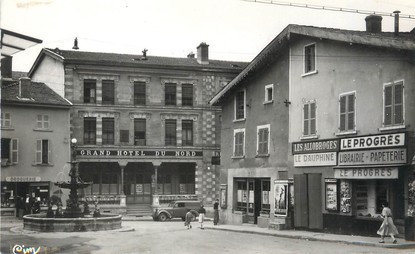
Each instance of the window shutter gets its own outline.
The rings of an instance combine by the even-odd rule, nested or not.
[[[403,124],[404,121],[403,116],[403,84],[401,83],[394,85],[394,124]]]
[[[35,161],[38,165],[39,164],[42,162],[42,140],[36,140],[36,148]]]
[[[385,103],[384,101],[385,106],[384,111],[384,125],[387,126],[392,124],[392,86],[386,86],[384,89],[384,97]]]
[[[50,128],[49,127],[49,116],[48,115],[44,115],[44,126],[42,126],[46,129]]]
[[[303,109],[304,120],[303,125],[303,135],[309,135],[309,106],[308,104],[304,104]]]
[[[11,142],[11,163],[16,163],[17,165],[18,161],[18,139],[12,139]]]
[[[47,140],[48,144],[48,159],[47,157],[48,161],[48,164],[51,164],[52,162],[51,157],[52,159],[51,154],[51,150],[52,152],[51,145],[51,140]]]
[[[308,134],[316,134],[316,105],[315,103],[311,103],[310,106],[310,133]]]
[[[342,96],[340,99],[340,124],[339,128],[341,132],[342,131],[346,130],[346,96]]]

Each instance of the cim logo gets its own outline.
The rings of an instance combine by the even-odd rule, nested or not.
[[[26,247],[23,245],[14,245],[12,251],[13,254],[36,254],[40,252],[40,247]]]

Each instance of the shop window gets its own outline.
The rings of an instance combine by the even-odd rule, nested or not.
[[[177,129],[177,125],[176,120],[172,119],[166,119],[165,122],[165,145],[169,146],[173,145],[174,147],[177,143],[177,135],[176,131]]]
[[[246,97],[245,90],[244,90],[237,92],[235,97],[234,104],[234,113],[235,111],[234,119],[237,120],[242,120],[246,118],[245,113],[246,101]]]
[[[257,155],[268,155],[269,153],[269,142],[270,134],[269,136],[270,125],[264,125],[262,126],[258,126],[257,129],[257,138],[258,136],[257,143]]]
[[[41,114],[39,115],[37,115],[36,128],[39,129],[49,129],[49,115]]]
[[[103,173],[102,175],[101,194],[118,194],[118,177],[116,174],[108,173]]]
[[[242,180],[240,181],[236,181],[237,193],[236,207],[236,211],[248,212],[247,211],[247,201],[248,199],[247,182]]]
[[[303,136],[309,136],[316,135],[316,102],[308,102],[303,105]]]
[[[105,145],[113,145],[114,143],[114,119],[112,118],[102,118],[102,144]]]
[[[244,156],[245,152],[245,148],[244,144],[245,138],[245,129],[236,129],[238,130],[234,130],[234,157],[240,157]]]
[[[96,103],[96,80],[90,79],[85,79],[84,82],[84,103]]]
[[[103,80],[102,83],[102,104],[109,105],[113,105],[114,103],[114,81],[112,80]]]
[[[1,162],[2,166],[5,166],[18,163],[18,139],[2,138],[1,139]]]
[[[185,146],[193,146],[193,121],[191,120],[182,120],[182,145]]]
[[[315,44],[311,44],[304,47],[304,72],[305,74],[316,71],[316,46]]]
[[[382,203],[387,202],[388,200],[388,186],[386,182],[384,181],[380,181],[379,179],[376,184],[376,213],[381,214],[383,208],[382,207]]]
[[[167,195],[172,194],[171,185],[171,175],[165,174],[159,174],[157,177],[157,183],[158,181],[157,189],[157,193],[159,194],[163,194]]]
[[[10,128],[11,126],[11,114],[6,112],[1,112],[1,127],[4,128]]]
[[[146,83],[144,82],[135,81],[134,84],[134,105],[146,105]]]
[[[95,194],[100,194],[100,188],[101,178],[99,174],[93,174],[92,180],[93,179],[92,189],[92,193]]]
[[[381,213],[382,209],[381,205],[384,201],[388,201],[388,194],[389,186],[387,181],[381,180],[363,180],[355,182],[355,202],[356,214],[357,216],[374,217]]]
[[[134,144],[138,146],[145,146],[146,144],[146,119],[134,119]]]
[[[398,82],[389,83],[384,85],[384,127],[395,126],[399,126],[404,124],[404,85],[402,80]]]
[[[36,140],[36,157],[35,155],[36,160],[35,163],[38,164],[50,164],[51,155],[50,140],[44,139],[40,139],[42,140]]]
[[[261,204],[261,213],[265,214],[269,214],[270,212],[270,202],[269,198],[270,196],[270,180],[261,180],[261,195],[262,199]]]
[[[179,182],[179,193],[182,194],[194,194],[195,192],[195,188],[194,186],[195,182],[195,178],[194,174],[188,174],[184,175],[180,175]]]
[[[165,105],[169,105],[174,106],[176,105],[176,84],[172,83],[167,83],[165,86]]]
[[[193,85],[191,84],[182,84],[182,106],[193,106]]]
[[[342,132],[347,131],[351,131],[355,130],[355,92],[351,93],[340,95],[340,123],[339,130]]]
[[[96,118],[92,117],[88,117],[84,118],[84,144],[88,144],[95,145],[96,143]]]

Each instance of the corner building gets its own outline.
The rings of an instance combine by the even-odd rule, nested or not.
[[[144,210],[151,205],[155,206],[177,199],[201,199],[208,205],[217,197],[219,189],[219,174],[217,166],[212,165],[212,157],[217,157],[220,152],[219,146],[220,134],[218,126],[220,119],[220,108],[208,106],[207,101],[236,75],[241,71],[245,63],[213,60],[208,59],[208,44],[202,43],[198,46],[197,57],[192,53],[186,58],[177,58],[150,56],[145,49],[142,55],[135,55],[44,49],[40,53],[29,74],[34,80],[45,80],[56,91],[74,104],[71,113],[71,136],[77,139],[77,159],[79,163],[80,178],[93,184],[84,190],[84,198],[90,201],[95,197],[99,199],[103,211],[134,214]]]

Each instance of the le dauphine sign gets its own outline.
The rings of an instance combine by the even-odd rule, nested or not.
[[[81,157],[140,157],[199,157],[203,156],[203,151],[183,150],[137,150],[133,149],[127,150],[103,149],[81,149],[77,151],[77,155]]]
[[[333,166],[337,165],[337,152],[339,149],[339,139],[335,139],[331,140],[325,140],[302,142],[292,143],[292,150],[294,157],[294,167],[315,166]]]

